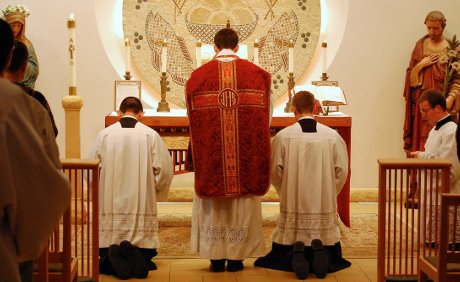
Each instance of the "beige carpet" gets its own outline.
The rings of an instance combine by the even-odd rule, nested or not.
[[[350,194],[350,201],[353,202],[378,202],[378,192],[377,188],[361,188],[359,189],[351,189]],[[168,196],[168,202],[192,202],[194,193],[193,187],[171,187]],[[262,201],[267,202],[279,201],[279,198],[274,188],[272,186],[262,198]]]
[[[351,215],[351,222],[352,228],[350,229],[341,224],[340,227],[342,238],[341,243],[344,258],[377,258],[377,219],[378,217],[376,213],[355,213]],[[168,215],[160,218],[160,238],[161,246],[158,251],[160,257],[167,257],[171,256],[180,257],[198,257],[198,254],[190,253],[190,216],[172,216]],[[276,216],[264,216],[263,227],[264,236],[266,240],[266,253],[270,250],[271,246],[270,235],[276,223]]]

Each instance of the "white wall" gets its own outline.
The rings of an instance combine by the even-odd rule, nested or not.
[[[352,138],[352,188],[378,187],[377,158],[403,158],[402,143],[402,128],[404,117],[404,101],[402,94],[405,72],[411,52],[416,40],[425,34],[424,17],[431,10],[442,10],[447,18],[446,36],[460,32],[460,19],[457,15],[460,10],[460,1],[444,0],[392,0],[380,1],[358,0],[326,0],[330,13],[329,24],[326,36],[330,50],[328,54],[330,79],[339,81],[340,86],[345,90],[349,104],[340,109],[353,117]],[[116,0],[74,0],[70,1],[36,0],[2,1],[1,8],[9,4],[23,4],[29,7],[31,14],[27,20],[27,36],[33,43],[39,58],[40,74],[35,88],[43,92],[51,105],[60,133],[57,140],[63,157],[65,151],[64,136],[64,112],[61,105],[62,98],[68,94],[68,61],[66,20],[72,11],[75,15],[77,26],[77,77],[78,93],[84,100],[85,104],[81,113],[81,133],[82,157],[87,151],[97,132],[103,128],[105,115],[113,110],[113,101],[114,81],[121,79],[122,65],[121,53],[112,54],[112,61],[107,56],[108,49],[122,52],[121,45],[115,48],[108,48],[101,38],[106,38],[106,25],[111,26],[112,11],[100,12],[101,8]],[[318,69],[313,67],[309,72],[310,77],[303,77],[304,81],[318,79]],[[96,21],[96,10],[101,18]],[[110,44],[118,44],[117,39]],[[313,62],[320,62],[316,57]],[[282,100],[278,104],[285,104]]]

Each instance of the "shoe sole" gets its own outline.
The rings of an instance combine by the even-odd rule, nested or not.
[[[318,278],[323,278],[327,275],[329,267],[329,260],[326,252],[321,241],[317,239],[314,239],[311,244],[314,252],[313,266],[315,274]]]
[[[304,255],[305,247],[304,243],[300,241],[294,243],[293,250],[294,252],[292,262],[292,267],[298,279],[306,279],[309,273],[309,268],[307,260],[306,260]]]

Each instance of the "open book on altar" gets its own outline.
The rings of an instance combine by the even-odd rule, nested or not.
[[[294,93],[301,91],[309,91],[314,95],[316,100],[318,100],[324,114],[330,110],[323,107],[346,105],[347,103],[346,98],[343,91],[340,87],[336,86],[324,85],[320,85],[318,86],[309,84],[307,85],[299,85],[294,87]]]

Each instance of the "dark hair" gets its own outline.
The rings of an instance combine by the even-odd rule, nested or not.
[[[10,64],[8,68],[8,72],[12,73],[16,73],[20,70],[22,66],[28,62],[28,51],[27,47],[23,42],[16,40],[14,44],[14,48],[12,58]]]
[[[7,65],[7,60],[10,53],[14,45],[14,40],[13,33],[10,26],[7,22],[0,18],[0,72],[1,72],[6,70],[8,66]]]
[[[428,89],[424,91],[423,91],[419,99],[418,98],[418,103],[420,103],[424,101],[428,102],[432,108],[436,107],[438,104],[445,112],[447,109],[446,104],[446,100],[445,95],[441,91],[434,89]]]
[[[136,114],[137,114],[143,111],[143,108],[142,103],[138,98],[134,97],[127,97],[121,102],[120,107],[120,109],[119,109],[122,113],[126,113],[128,111],[133,112]]]
[[[223,28],[217,32],[214,38],[214,43],[217,47],[219,50],[226,49],[233,49],[238,45],[239,39],[237,34],[233,29],[229,28]]]
[[[297,110],[300,114],[303,114],[312,113],[314,108],[314,103],[315,99],[313,94],[311,92],[307,91],[298,91],[294,96],[292,100],[292,104]]]

